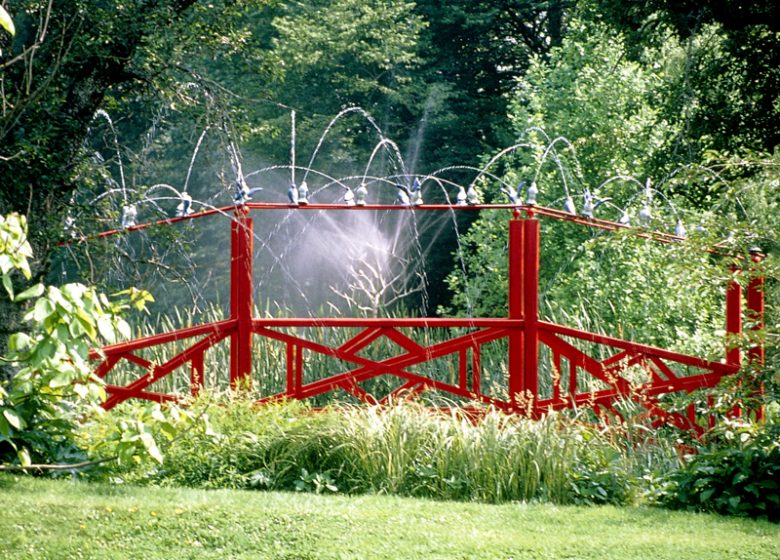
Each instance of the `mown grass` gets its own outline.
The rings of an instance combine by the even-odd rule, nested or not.
[[[0,476],[0,532],[0,559],[94,559],[141,558],[145,560],[203,558],[235,559],[442,558],[518,559],[522,558],[637,559],[774,559],[780,557],[780,526],[771,523],[645,508],[583,507],[515,503],[500,505],[469,504],[380,496],[353,497],[230,490],[161,489]]]

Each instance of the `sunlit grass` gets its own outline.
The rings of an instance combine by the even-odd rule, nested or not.
[[[5,513],[0,518],[0,557],[7,559],[92,559],[143,558],[147,560],[168,560],[172,558],[257,559],[271,558],[320,559],[478,558],[487,560],[513,558],[605,560],[701,560],[730,558],[773,559],[780,556],[780,526],[761,522],[643,508],[587,507],[511,504],[498,506],[429,501],[381,496],[346,497],[288,493],[139,488],[2,476],[0,480],[0,505]]]

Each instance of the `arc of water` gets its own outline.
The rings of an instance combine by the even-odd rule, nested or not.
[[[203,131],[200,136],[197,142],[193,152],[187,172],[183,188],[184,193],[188,192],[188,187],[195,161],[202,143],[206,135],[210,128],[208,125]]]
[[[345,116],[352,113],[358,113],[365,117],[367,121],[377,131],[381,138],[384,138],[384,134],[382,130],[377,124],[371,115],[361,107],[353,106],[342,110],[331,120],[320,138],[310,159],[307,169],[311,169],[318,153],[326,137],[336,122]],[[308,175],[308,170],[304,175],[303,180],[306,180]]]
[[[119,147],[118,138],[113,122],[109,114],[104,109],[98,109],[92,118],[100,117],[104,118],[108,123],[112,133],[119,171],[120,173],[120,183],[123,194],[124,202],[127,203],[126,184],[125,180],[123,164],[121,156],[121,152]]]

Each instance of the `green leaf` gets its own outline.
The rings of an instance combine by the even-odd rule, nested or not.
[[[72,381],[72,375],[67,372],[59,372],[49,381],[48,385],[53,389],[63,387],[69,385]]]
[[[144,431],[140,433],[140,437],[141,441],[149,454],[154,460],[161,464],[163,461],[163,457],[154,439],[150,433]]]
[[[15,36],[15,27],[12,19],[6,10],[0,5],[0,26],[4,28],[10,35]]]
[[[52,303],[47,299],[39,299],[35,304],[34,308],[32,312],[31,317],[34,321],[38,323],[42,323],[54,310]],[[28,313],[28,317],[30,316]]]
[[[98,330],[101,336],[109,343],[115,342],[115,334],[112,322],[110,316],[100,316],[97,320],[97,324]]]
[[[17,295],[14,301],[19,302],[24,301],[30,299],[37,298],[43,295],[45,289],[43,284],[38,283]]]
[[[22,448],[18,450],[17,455],[22,466],[26,467],[32,465],[31,459],[28,448]]]
[[[716,490],[711,488],[706,490],[705,490],[701,493],[699,497],[700,503],[702,503],[706,502],[711,498],[715,491]]]
[[[10,426],[4,416],[0,416],[0,436],[10,442],[11,434],[11,430]]]
[[[23,352],[27,350],[31,345],[33,341],[31,337],[25,333],[13,333],[8,339],[8,347],[11,352]]]
[[[20,417],[16,411],[12,409],[7,408],[3,410],[3,415],[10,425],[18,430],[22,430],[25,425],[24,420]]]
[[[13,285],[9,274],[4,274],[2,278],[2,283],[11,300],[14,300],[14,294]]]

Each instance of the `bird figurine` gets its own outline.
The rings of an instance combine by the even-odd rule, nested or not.
[[[584,201],[582,210],[581,215],[587,218],[593,218],[593,213],[595,206],[593,201],[593,197],[589,189],[586,188],[583,193],[583,197]]]
[[[343,198],[344,202],[347,206],[355,206],[355,194],[352,190],[351,188],[347,187]]]
[[[416,206],[424,203],[421,190],[421,183],[417,177],[415,177],[410,192],[410,200],[412,204]]]
[[[307,184],[305,180],[303,180],[298,188],[298,204],[303,205],[308,205],[309,203],[308,197],[310,192]]]
[[[458,188],[458,192],[456,196],[456,205],[463,206],[467,205],[467,194],[465,189],[461,184]]]
[[[516,205],[521,205],[520,196],[517,190],[511,186],[507,186],[500,189],[509,199],[511,204]],[[521,192],[524,187],[524,183],[522,181],[518,186],[518,188]]]
[[[121,227],[125,229],[137,226],[137,209],[135,205],[126,205],[128,206],[123,206],[123,210],[121,220]]]
[[[298,189],[294,183],[291,183],[287,191],[288,199],[289,204],[294,205],[298,205],[299,201],[299,196]]]
[[[406,206],[410,206],[410,195],[409,191],[407,187],[399,183],[396,184],[397,191],[396,200],[396,204]]]
[[[367,188],[365,183],[361,183],[361,185],[356,189],[355,194],[356,199],[354,203],[358,206],[366,206],[366,199],[368,192]]]
[[[624,211],[618,221],[619,224],[627,227],[631,225],[631,218],[628,212]]]
[[[192,212],[191,206],[192,204],[192,197],[185,191],[180,194],[180,202],[177,206],[175,212],[175,217],[182,217],[189,216]]]
[[[242,177],[234,183],[235,192],[234,197],[234,204],[238,205],[242,205],[249,201],[254,193],[263,189],[260,187],[250,188]]]
[[[467,197],[467,205],[476,205],[480,204],[480,200],[479,195],[476,189],[472,183],[468,189],[466,193]]]
[[[647,225],[652,219],[652,212],[649,204],[645,204],[639,212],[638,216],[641,223]]]
[[[571,196],[567,196],[564,205],[564,211],[570,214],[575,215],[576,215],[576,208],[573,200]]]
[[[539,190],[535,181],[532,181],[531,185],[528,188],[526,202],[527,205],[532,206],[537,204],[537,199]]]
[[[682,220],[678,218],[676,223],[675,230],[675,235],[682,238],[686,238],[687,236],[687,231]]]

